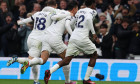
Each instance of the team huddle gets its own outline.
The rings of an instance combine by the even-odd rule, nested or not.
[[[47,6],[42,9],[42,11],[36,13],[31,16],[31,17],[18,21],[18,25],[23,25],[30,22],[34,22],[34,27],[31,33],[28,38],[27,42],[29,50],[28,52],[29,56],[28,58],[12,57],[12,59],[7,62],[7,66],[9,66],[15,62],[18,62],[24,65],[22,66],[21,70],[21,74],[25,74],[24,73],[28,67],[32,67],[32,71],[34,75],[34,84],[40,84],[38,80],[38,70],[37,65],[41,65],[45,64],[48,59],[50,54],[54,51],[62,58],[62,60],[58,62],[58,63],[48,70],[45,71],[45,76],[44,78],[45,84],[48,84],[48,81],[52,73],[54,72],[61,67],[63,67],[63,71],[65,76],[65,84],[76,84],[76,82],[74,81],[70,81],[70,68],[69,64],[73,57],[78,55],[80,51],[90,56],[90,59],[85,77],[83,81],[83,84],[95,84],[95,83],[91,81],[89,77],[92,74],[93,68],[95,65],[97,57],[96,47],[91,41],[89,38],[89,32],[91,31],[93,35],[93,38],[96,39],[97,37],[95,33],[93,25],[93,21],[97,13],[94,9],[95,7],[95,1],[93,0],[86,0],[85,2],[86,8],[85,8],[78,10],[78,2],[74,1],[69,2],[67,9],[67,11],[65,10],[56,9],[57,7],[56,2],[50,0],[47,4]],[[65,45],[62,39],[62,35],[67,32],[71,35],[68,45],[68,46]]]

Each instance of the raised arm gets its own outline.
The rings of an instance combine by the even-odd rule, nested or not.
[[[29,17],[29,18],[24,19],[20,21],[17,21],[18,26],[19,25],[22,25],[33,21],[34,20],[33,17]]]

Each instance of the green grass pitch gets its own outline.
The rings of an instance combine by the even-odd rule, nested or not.
[[[19,80],[5,79],[0,79],[0,84],[33,84],[33,80]],[[140,84],[140,82],[116,82],[102,81],[96,81],[95,80],[96,84]],[[49,84],[64,84],[64,81],[60,80],[51,80],[50,79]],[[41,84],[45,84],[43,80],[40,80],[40,82]],[[77,81],[77,84],[82,84],[82,81]]]

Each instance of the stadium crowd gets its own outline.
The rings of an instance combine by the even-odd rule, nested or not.
[[[94,27],[98,36],[98,38],[94,40],[91,37],[91,39],[96,45],[99,57],[99,58],[120,59],[125,59],[130,55],[140,55],[140,0],[96,0],[96,10],[98,13],[93,23]],[[20,57],[28,57],[28,54],[27,39],[33,28],[33,23],[30,23],[26,25],[18,26],[16,22],[25,18],[29,17],[33,14],[39,11],[41,11],[42,8],[46,6],[47,0],[0,0],[0,56],[9,57],[16,55]],[[67,3],[72,0],[56,0],[58,5],[58,8],[61,9],[67,10]],[[77,0],[79,3],[79,9],[85,7],[84,2],[83,4],[84,0]],[[69,36],[70,35],[66,34],[63,39],[66,44],[67,44]],[[53,53],[51,56],[55,56]],[[86,55],[83,56],[86,57]]]

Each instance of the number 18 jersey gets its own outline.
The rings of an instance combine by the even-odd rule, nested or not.
[[[40,11],[42,12],[38,12],[34,14],[31,18],[34,22],[34,26],[32,31],[29,37],[32,38],[40,38],[41,34],[42,36],[46,30],[51,24],[52,22],[51,17],[51,13],[50,12],[46,12]]]
[[[93,20],[97,14],[97,12],[96,11],[89,8],[83,8],[85,9],[81,9],[76,13],[75,17],[76,15],[76,21],[75,28],[72,34],[71,39],[75,39],[79,40],[87,38],[89,38],[89,31],[93,32],[92,33],[92,34],[96,34],[95,33],[93,25]]]

